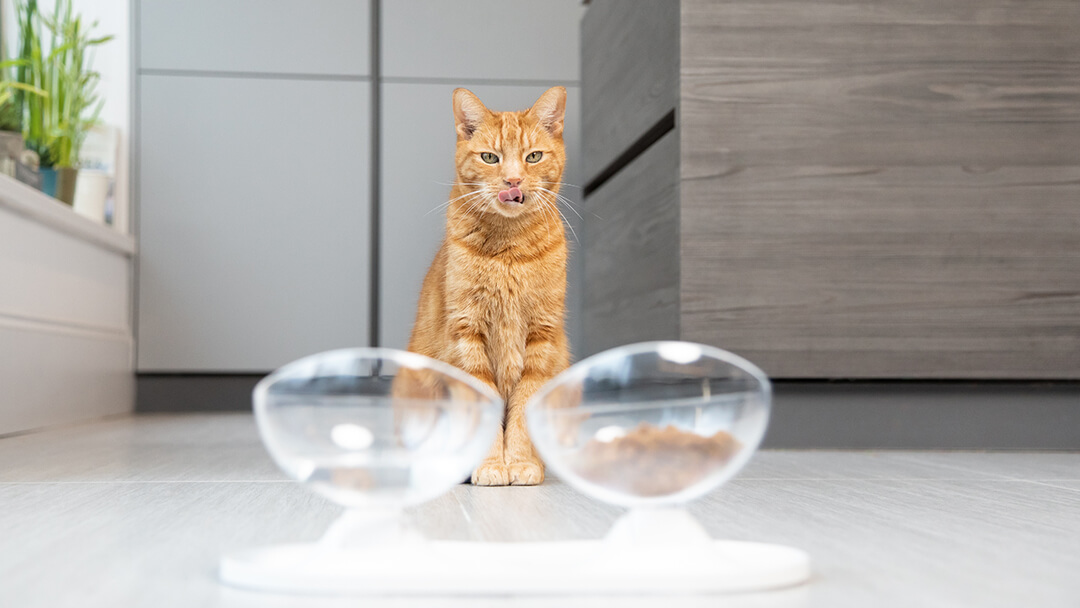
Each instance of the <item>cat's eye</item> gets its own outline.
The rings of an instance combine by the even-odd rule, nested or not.
[[[526,161],[530,163],[535,163],[539,161],[542,157],[542,151],[534,151],[526,156]]]
[[[482,152],[480,156],[483,161],[489,164],[495,164],[499,161],[499,157],[495,154],[490,152]]]

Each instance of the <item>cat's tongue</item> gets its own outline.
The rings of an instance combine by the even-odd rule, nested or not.
[[[519,188],[514,187],[507,190],[500,191],[498,195],[499,201],[505,203],[512,201],[518,203],[523,203],[523,195]]]

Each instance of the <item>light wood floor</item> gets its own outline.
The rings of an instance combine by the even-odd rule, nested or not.
[[[220,414],[131,417],[0,439],[0,605],[13,607],[60,606],[440,606],[732,606],[913,607],[1080,606],[1080,453],[1039,453],[771,451],[761,452],[742,475],[691,508],[715,537],[785,543],[807,549],[814,562],[815,580],[802,587],[767,594],[725,597],[641,598],[462,598],[441,600],[402,598],[368,600],[280,597],[238,591],[218,585],[215,570],[219,554],[255,545],[316,539],[339,510],[282,477],[263,451],[250,415]],[[603,535],[620,510],[595,503],[555,479],[535,488],[477,488],[466,486],[412,511],[416,522],[429,537],[501,541],[597,538]]]

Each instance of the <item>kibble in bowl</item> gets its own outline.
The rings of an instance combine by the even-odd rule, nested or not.
[[[553,474],[585,493],[603,501],[625,506],[674,505],[692,500],[720,486],[745,465],[761,441],[767,425],[771,399],[771,385],[762,371],[746,360],[717,348],[685,342],[650,342],[626,346],[604,352],[577,363],[543,387],[526,406],[527,420],[532,440]]]

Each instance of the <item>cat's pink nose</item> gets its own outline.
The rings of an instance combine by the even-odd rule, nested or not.
[[[511,188],[515,188],[519,186],[522,180],[521,178],[504,178],[505,183]]]

